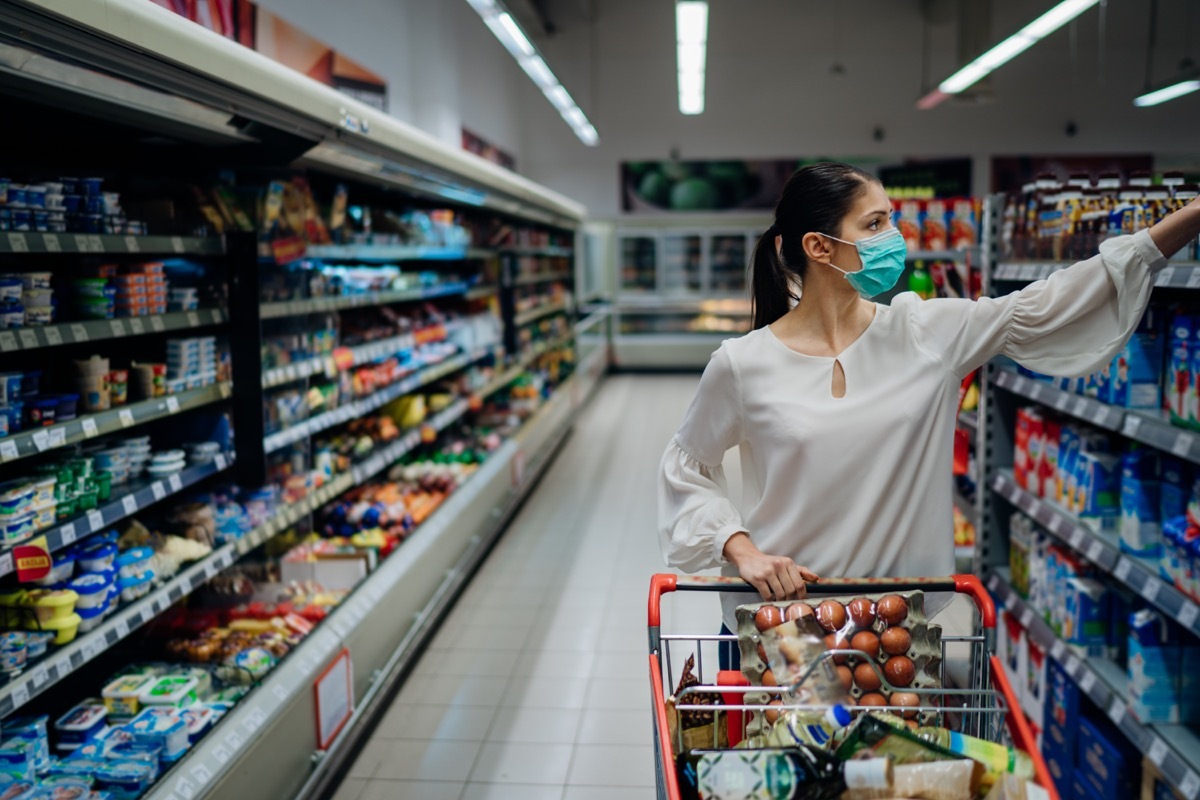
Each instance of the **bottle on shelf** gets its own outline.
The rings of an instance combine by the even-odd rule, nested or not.
[[[892,761],[886,758],[841,761],[829,753],[803,746],[789,748],[744,750],[692,750],[680,755],[677,764],[681,797],[685,800],[835,800],[851,788],[874,789],[891,789],[893,785]]]
[[[923,261],[916,261],[908,281],[908,289],[916,294],[923,300],[932,299],[935,295],[935,290],[933,280]]]

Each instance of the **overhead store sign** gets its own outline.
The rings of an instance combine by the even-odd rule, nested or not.
[[[217,33],[271,58],[276,61],[382,111],[386,111],[387,85],[384,79],[273,13],[248,0],[153,0],[151,1]]]

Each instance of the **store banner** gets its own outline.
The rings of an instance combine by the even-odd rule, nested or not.
[[[254,49],[278,62],[382,111],[386,111],[387,85],[384,79],[278,16],[248,0],[151,0],[157,4],[242,45]]]

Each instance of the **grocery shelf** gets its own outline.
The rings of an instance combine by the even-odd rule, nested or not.
[[[996,494],[1008,501],[1078,553],[1149,603],[1175,619],[1189,632],[1200,636],[1200,605],[1160,577],[1157,560],[1141,558],[1121,552],[1116,532],[1095,530],[1064,511],[1039,498],[1017,485],[1010,471],[1001,470],[992,478],[991,487]]]
[[[52,553],[71,545],[79,539],[103,530],[166,498],[178,495],[184,490],[226,469],[234,460],[234,453],[217,454],[212,462],[188,467],[178,473],[163,479],[149,482],[140,482],[130,487],[118,486],[119,494],[115,492],[109,501],[64,523],[58,524],[37,534],[45,539],[47,550]],[[13,554],[11,548],[0,552],[0,577],[14,572]]]
[[[220,325],[228,320],[223,309],[205,309],[200,311],[178,312],[150,316],[62,323],[47,326],[29,327],[0,331],[0,352],[21,351],[115,339],[147,334],[189,330],[206,325]]]
[[[379,448],[368,457],[352,467],[351,475],[354,485],[361,484],[382,472],[423,442],[423,429],[430,428],[440,432],[462,418],[469,410],[469,402],[460,400],[433,416],[427,423],[409,431],[397,439]]]
[[[962,495],[955,486],[952,492],[952,499],[954,505],[972,525],[978,527],[979,523],[979,515],[974,503]]]
[[[555,301],[538,306],[525,312],[519,313],[515,316],[515,325],[519,327],[527,325],[544,317],[559,313],[566,313],[568,310],[568,306],[565,302]]]
[[[261,319],[270,319],[330,312],[354,308],[386,305],[407,302],[415,302],[442,297],[467,294],[471,286],[463,282],[449,282],[440,285],[407,290],[396,290],[366,293],[359,295],[335,296],[267,303],[261,304],[260,313]]]
[[[491,258],[497,254],[495,250],[476,248],[421,246],[402,245],[308,245],[305,250],[305,258],[337,261],[355,261],[379,263],[402,261],[459,261]]]
[[[1030,638],[1060,663],[1086,696],[1102,710],[1139,752],[1146,754],[1174,788],[1188,798],[1195,798],[1200,792],[1200,743],[1193,732],[1185,726],[1145,724],[1138,721],[1127,705],[1128,690],[1126,674],[1118,665],[1107,659],[1081,656],[1072,651],[1070,646],[1059,638],[1039,614],[1012,588],[1007,568],[997,568],[987,579],[988,589],[999,598],[1025,629]]]
[[[574,252],[573,248],[553,247],[504,247],[499,250],[500,253],[505,255],[528,256],[563,257],[569,257],[573,256]]]
[[[263,388],[271,388],[289,383],[322,373],[331,376],[337,375],[338,367],[333,355],[325,355],[306,359],[263,371]],[[390,357],[401,351],[411,349],[416,346],[416,338],[410,333],[370,342],[348,348],[352,365],[357,366]]]
[[[293,426],[265,437],[264,450],[268,454],[305,439],[312,435],[363,416],[423,386],[437,381],[482,359],[490,354],[492,350],[482,350],[471,354],[461,354],[420,370],[364,398],[346,403],[338,408],[315,416]]]
[[[437,579],[439,587],[463,579],[460,568],[437,569],[431,576],[427,562],[437,556],[448,566],[465,563],[485,551],[544,471],[571,422],[569,380],[557,389],[553,398],[527,421],[518,435],[504,444],[376,569],[296,647],[144,796],[149,800],[242,796],[237,780],[247,781],[244,765],[258,747],[282,748],[290,722],[302,720],[305,741],[312,736],[311,688],[316,677],[343,647],[359,655],[381,617],[375,610],[385,606],[390,611],[389,634],[396,635],[396,617],[416,620],[399,626],[402,638],[388,657],[409,646],[415,629],[426,624],[439,597],[436,590],[418,614],[396,608],[390,599],[423,576]],[[274,796],[293,795],[297,778],[312,777],[311,744],[300,754],[307,775],[272,769]],[[527,469],[516,469],[526,462],[526,447],[530,449]],[[329,752],[337,753],[340,737]]]
[[[531,350],[516,361],[514,365],[495,378],[474,394],[477,398],[484,399],[506,387],[528,369],[529,365],[539,357],[550,351],[566,346],[574,340],[574,334],[569,334],[547,342],[535,344]]]
[[[466,300],[470,301],[482,299],[494,296],[498,294],[500,290],[500,286],[493,284],[484,284],[475,286],[466,292],[464,296]]]
[[[1200,463],[1200,433],[1172,425],[1167,415],[1161,412],[1112,406],[1093,399],[1055,388],[1043,382],[1024,377],[1009,369],[1000,369],[995,371],[992,381],[998,386],[1098,427],[1117,432],[1126,437],[1195,463]]]
[[[980,251],[978,245],[964,250],[921,250],[909,251],[906,255],[906,261],[910,262],[919,261],[961,261],[972,257],[977,258]]]
[[[1076,263],[1075,261],[1014,261],[998,263],[992,276],[997,280],[1003,281],[1024,282],[1046,279],[1051,275]],[[1195,289],[1200,288],[1200,262],[1182,261],[1172,261],[1156,276],[1155,286],[1161,288],[1178,288]]]
[[[513,281],[514,286],[532,285],[542,283],[560,281],[568,281],[572,279],[572,274],[569,272],[545,272],[528,275],[515,277]]]
[[[193,410],[229,398],[232,392],[231,384],[226,381],[181,393],[133,403],[106,411],[84,415],[72,421],[9,435],[0,439],[0,463],[13,461],[82,442],[97,436],[120,432],[131,427],[166,418],[180,412]]]
[[[10,232],[0,237],[0,254],[93,254],[116,255],[222,255],[225,251],[224,239],[218,237],[156,236],[140,236],[26,232]]]

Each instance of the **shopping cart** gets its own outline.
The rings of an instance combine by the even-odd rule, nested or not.
[[[976,737],[1021,748],[1031,757],[1035,780],[1055,800],[1059,799],[1029,724],[1017,701],[1002,662],[993,655],[997,613],[990,597],[977,577],[967,575],[930,578],[825,579],[807,586],[808,596],[879,595],[898,591],[955,592],[972,598],[977,614],[970,636],[942,635],[941,686],[946,687],[947,644],[968,650],[969,687],[903,690],[920,695],[921,706],[904,708],[884,707],[872,710],[913,713]],[[730,746],[745,738],[750,712],[812,707],[750,703],[746,695],[786,695],[805,682],[818,666],[813,664],[793,687],[751,687],[741,673],[717,670],[715,683],[705,668],[703,651],[705,643],[737,642],[737,635],[665,634],[661,631],[662,595],[679,590],[719,592],[738,591],[757,593],[752,587],[738,578],[681,576],[658,573],[651,578],[648,612],[654,743],[658,796],[661,800],[678,800],[680,793],[674,758],[683,748],[681,724],[671,736],[666,700],[676,688],[672,644],[696,656],[695,673],[701,683],[689,687],[675,697],[675,710],[680,713],[694,711],[724,716]],[[720,694],[722,704],[688,703],[688,696]],[[823,658],[857,655],[872,664],[875,660],[856,650],[829,650]],[[713,724],[713,740],[722,726]],[[877,669],[886,688],[887,680]]]

